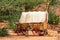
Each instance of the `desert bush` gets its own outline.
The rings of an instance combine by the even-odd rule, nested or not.
[[[5,29],[7,28],[0,28],[0,36],[7,36],[8,34],[7,30]]]
[[[51,12],[49,14],[49,19],[48,20],[49,24],[59,24],[60,20],[59,21],[59,16],[58,16],[55,14]]]

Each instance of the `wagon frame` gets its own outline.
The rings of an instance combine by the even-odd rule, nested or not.
[[[48,18],[48,14],[47,12],[46,17],[44,22],[35,22],[29,23],[18,23],[17,26],[17,35],[18,33],[18,36],[20,31],[25,35],[27,34],[28,36],[28,31],[31,30],[33,33],[33,31],[37,31],[38,33],[38,35],[43,36],[47,34],[47,30]],[[35,28],[38,30],[33,30],[34,28],[33,27],[35,23],[37,27],[40,25],[42,25],[42,29],[38,28]],[[21,25],[25,24],[26,26],[25,28],[27,29],[23,30],[21,27],[23,26]],[[27,27],[30,27],[32,29],[28,29]],[[19,29],[21,28],[22,30],[22,31]],[[26,34],[23,32],[27,32]],[[31,27],[31,25],[32,25],[32,26]],[[42,33],[44,34],[41,34]]]

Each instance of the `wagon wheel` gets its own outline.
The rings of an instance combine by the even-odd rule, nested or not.
[[[47,32],[47,28],[44,27],[48,26],[46,24],[46,22],[41,23],[37,24],[37,27],[41,26],[40,27],[39,32],[38,31],[39,36],[43,36],[49,34]]]
[[[39,36],[44,36],[44,30],[43,23],[38,23],[37,26],[39,31],[38,32]]]
[[[28,32],[30,29],[29,23],[25,23],[21,25],[24,25],[22,26],[23,28],[23,34],[26,36],[28,36]]]
[[[22,34],[21,24],[19,23],[15,24],[17,25],[17,30],[16,30],[18,37],[20,34],[21,32]]]

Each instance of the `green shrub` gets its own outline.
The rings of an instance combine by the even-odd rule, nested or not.
[[[10,28],[15,32],[16,32],[17,28],[17,26],[11,26]]]
[[[9,22],[8,28],[13,30],[15,32],[17,29],[17,25],[13,24],[15,23]]]
[[[0,36],[7,36],[8,34],[7,30],[5,29],[7,28],[0,28]]]
[[[53,13],[49,13],[49,19],[48,20],[49,24],[59,24],[59,16],[57,16],[57,15]]]

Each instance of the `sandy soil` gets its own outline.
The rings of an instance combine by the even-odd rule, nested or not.
[[[60,40],[60,37],[51,37],[43,36],[45,37],[41,36],[27,36],[29,37],[23,36],[8,36],[4,37],[0,37],[0,40]]]

